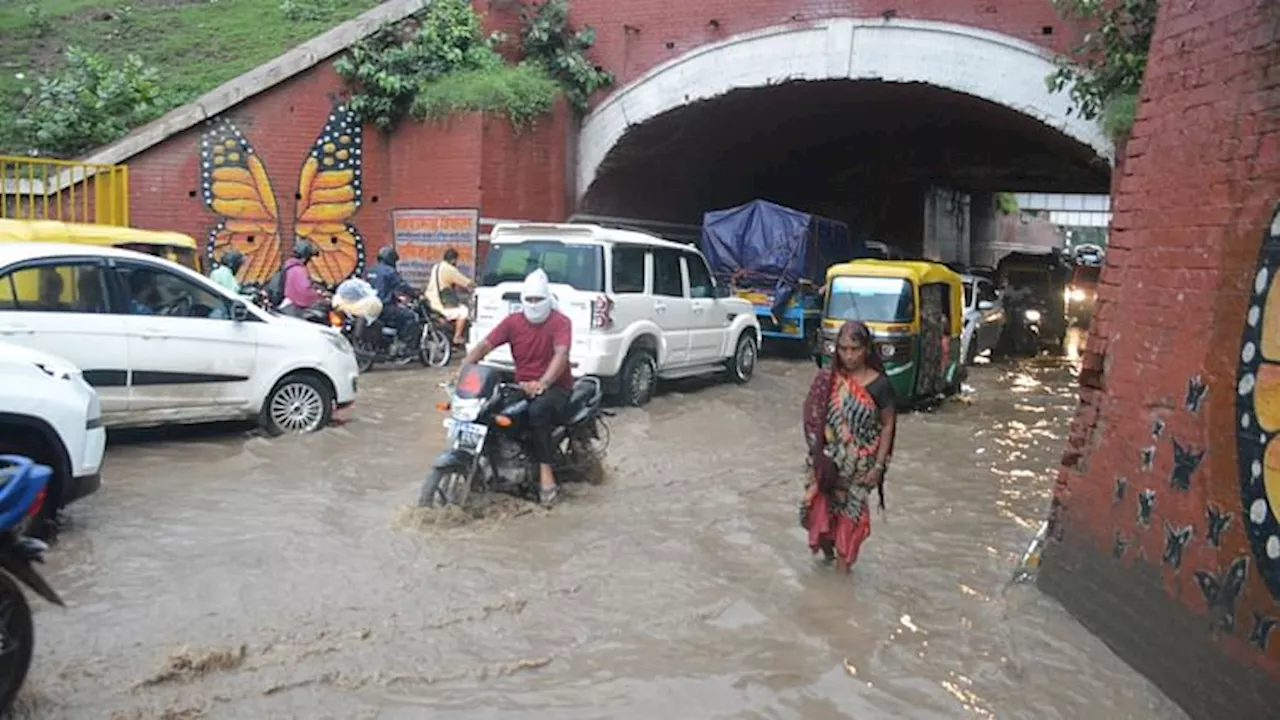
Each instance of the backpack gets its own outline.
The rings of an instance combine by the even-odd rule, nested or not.
[[[284,302],[284,276],[285,270],[282,269],[275,272],[269,279],[265,287],[266,292],[270,303],[272,307],[278,307]]]

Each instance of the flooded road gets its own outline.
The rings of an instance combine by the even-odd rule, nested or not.
[[[367,374],[349,423],[309,437],[267,440],[239,430],[191,431],[114,443],[108,453],[103,491],[74,508],[46,571],[69,605],[62,611],[36,600],[38,645],[20,716],[35,718],[635,718],[1161,718],[1186,717],[1033,586],[1007,586],[1016,561],[1043,518],[1074,399],[1070,371],[1052,364],[975,367],[970,400],[903,417],[887,491],[888,513],[873,517],[873,532],[850,579],[814,562],[796,518],[804,461],[798,412],[813,371],[806,361],[767,360],[748,388],[719,384],[685,386],[611,419],[613,440],[604,483],[572,486],[552,512],[511,502],[496,516],[456,523],[407,508],[443,439],[438,410],[440,374],[418,370]]]

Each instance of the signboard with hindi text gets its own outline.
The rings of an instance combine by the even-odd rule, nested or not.
[[[467,276],[474,279],[476,272],[476,259],[480,214],[478,209],[410,209],[392,211],[393,243],[399,255],[398,270],[407,282],[416,287],[426,289],[434,265],[441,260],[446,250],[452,248],[458,252],[457,269]]]

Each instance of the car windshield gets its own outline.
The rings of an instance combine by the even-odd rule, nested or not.
[[[836,277],[831,284],[827,309],[827,316],[835,319],[880,322],[911,322],[914,314],[914,304],[912,286],[907,280],[892,278],[860,277]]]
[[[588,244],[572,244],[550,239],[544,240],[539,239],[513,243],[498,243],[490,246],[481,276],[481,286],[489,287],[508,282],[520,282],[535,269],[542,268],[548,276],[550,282],[556,284],[566,284],[580,291],[603,292],[603,252],[601,246]]]

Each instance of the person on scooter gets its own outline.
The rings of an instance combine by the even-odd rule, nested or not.
[[[420,293],[400,275],[397,268],[399,258],[398,253],[393,246],[385,246],[379,250],[377,255],[378,261],[373,271],[367,277],[382,303],[383,309],[380,317],[383,323],[397,330],[397,340],[406,345],[415,344],[418,334],[417,317],[413,311],[398,302],[397,296],[404,295],[416,298]]]
[[[453,248],[448,248],[443,255],[443,260],[434,266],[427,289],[426,297],[432,309],[454,324],[453,344],[458,347],[464,344],[466,327],[469,317],[469,309],[458,304],[457,291],[470,289],[475,284],[457,268],[458,252]]]
[[[240,293],[240,285],[236,276],[244,261],[244,255],[233,248],[223,253],[218,261],[217,265],[210,275],[211,280],[235,293]]]
[[[280,312],[296,317],[302,317],[305,312],[320,302],[323,296],[313,285],[311,277],[306,265],[320,253],[310,241],[303,239],[296,242],[292,250],[293,256],[286,261],[281,272],[283,273],[283,293],[284,299],[280,307]]]
[[[543,505],[550,506],[555,502],[559,490],[551,464],[553,453],[551,434],[556,425],[561,422],[574,382],[569,367],[569,354],[572,338],[572,326],[568,317],[554,309],[546,273],[540,268],[535,270],[525,279],[520,296],[523,312],[510,314],[468,353],[461,364],[463,368],[481,361],[495,348],[509,343],[515,367],[515,379],[532,400],[528,412],[532,449],[540,470],[540,499]]]

